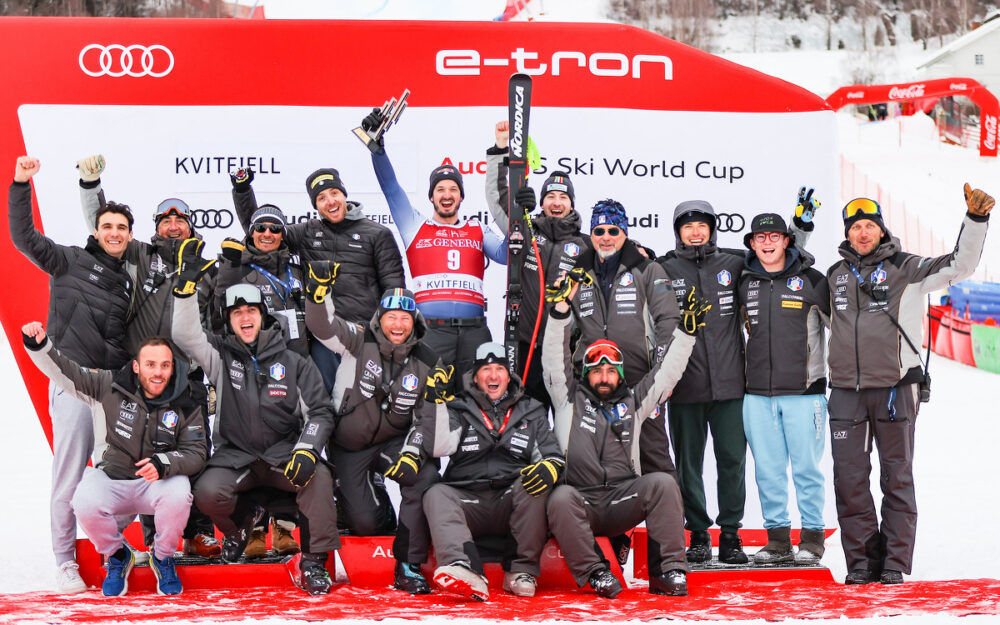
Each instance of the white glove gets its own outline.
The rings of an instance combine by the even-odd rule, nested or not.
[[[80,180],[87,182],[92,182],[98,180],[106,165],[105,158],[101,155],[93,155],[82,158],[78,161],[77,166],[79,170]]]

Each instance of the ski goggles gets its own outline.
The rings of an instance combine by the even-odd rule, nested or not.
[[[275,223],[257,223],[252,226],[252,231],[256,233],[264,233],[266,230],[273,234],[277,234],[282,233],[284,229],[284,225]]]
[[[592,234],[599,237],[604,236],[606,232],[609,236],[616,237],[621,233],[621,229],[616,226],[611,226],[607,227],[603,226],[599,226],[592,229]]]
[[[400,310],[408,312],[412,312],[416,310],[416,303],[414,298],[404,295],[393,294],[382,298],[379,305],[382,310]]]
[[[247,284],[239,284],[228,287],[225,292],[225,309],[229,309],[243,305],[253,305],[262,306],[263,302],[261,292],[257,287]]]
[[[860,213],[866,215],[881,216],[881,212],[880,205],[876,202],[868,198],[856,198],[847,203],[843,210],[843,219],[846,220],[853,218]]]
[[[176,215],[184,218],[190,221],[191,212],[190,208],[184,201],[177,198],[168,198],[159,204],[154,215],[154,222],[158,222],[162,218],[172,215]]]
[[[584,354],[583,361],[584,366],[588,368],[597,366],[605,362],[613,366],[619,366],[623,365],[623,355],[619,348],[609,341],[605,342],[602,341],[591,345],[587,349]]]

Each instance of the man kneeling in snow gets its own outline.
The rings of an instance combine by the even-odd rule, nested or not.
[[[79,522],[98,551],[107,558],[107,571],[101,592],[106,596],[121,596],[127,592],[128,576],[134,563],[134,555],[124,541],[117,518],[145,514],[154,515],[156,531],[150,564],[156,577],[158,594],[178,594],[183,590],[174,565],[173,555],[189,516],[192,499],[189,477],[202,469],[208,455],[208,439],[205,432],[202,403],[193,396],[187,384],[187,361],[175,359],[169,341],[158,336],[143,341],[134,360],[118,371],[97,370],[81,367],[54,348],[39,321],[22,327],[23,341],[32,360],[54,383],[90,406],[94,422],[94,468],[87,468],[73,496],[72,506]]]

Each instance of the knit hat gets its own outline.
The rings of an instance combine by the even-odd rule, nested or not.
[[[744,237],[744,245],[749,249],[751,246],[751,241],[755,233],[762,233],[777,232],[788,235],[791,240],[792,236],[789,233],[785,222],[780,215],[772,213],[764,213],[756,216],[752,219],[750,230]]]
[[[411,317],[415,317],[416,306],[415,297],[412,291],[404,288],[390,288],[385,291],[379,301],[377,311],[377,315],[379,319],[386,313],[393,310],[399,310],[409,313]]]
[[[545,180],[541,188],[539,199],[540,204],[548,192],[559,191],[566,193],[569,197],[571,201],[571,206],[575,207],[575,196],[573,184],[569,178],[567,173],[560,171],[555,171]]]
[[[443,180],[452,180],[458,185],[461,196],[464,200],[464,188],[462,175],[457,168],[451,165],[442,165],[432,170],[429,179],[429,186],[428,197],[430,200],[433,196],[433,192],[436,185]]]
[[[167,198],[158,205],[154,215],[154,223],[158,224],[161,219],[171,214],[175,214],[185,218],[189,223],[191,214],[190,208],[184,201],[177,198]]]
[[[476,352],[472,370],[474,375],[480,368],[489,364],[500,364],[507,368],[508,362],[506,355],[506,351],[503,345],[495,342],[487,342],[482,344],[478,347]]]
[[[323,168],[315,171],[308,176],[306,180],[306,189],[310,197],[311,202],[314,208],[316,207],[316,199],[319,194],[326,189],[331,188],[339,189],[346,197],[347,191],[340,177],[338,170],[331,168]]]
[[[622,381],[624,381],[623,360],[623,355],[621,349],[615,342],[608,339],[598,339],[589,345],[584,353],[582,371],[582,377],[585,379],[590,370],[598,366],[603,363],[611,364],[617,371]]]
[[[596,203],[592,209],[591,226],[591,230],[600,225],[611,225],[618,226],[626,235],[628,232],[628,220],[624,206],[620,203],[612,199],[606,199]]]
[[[284,214],[279,207],[271,204],[263,204],[251,216],[250,224],[253,225],[259,222],[270,223],[275,223],[284,225],[286,222]]]
[[[855,198],[846,204],[842,213],[844,217],[844,233],[845,239],[852,225],[860,220],[867,219],[872,221],[879,226],[882,231],[884,237],[887,231],[883,219],[880,205],[875,200],[871,200],[867,198]],[[856,209],[856,205],[862,205],[870,210],[874,210],[874,213]],[[848,218],[848,213],[852,213]]]

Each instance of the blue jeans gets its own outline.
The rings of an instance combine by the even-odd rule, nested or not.
[[[823,530],[824,477],[818,466],[824,449],[827,412],[827,399],[823,394],[770,397],[747,394],[743,403],[744,427],[755,465],[755,476],[766,529],[791,526],[788,511],[788,483],[787,468],[790,461],[798,508],[803,529]]]

